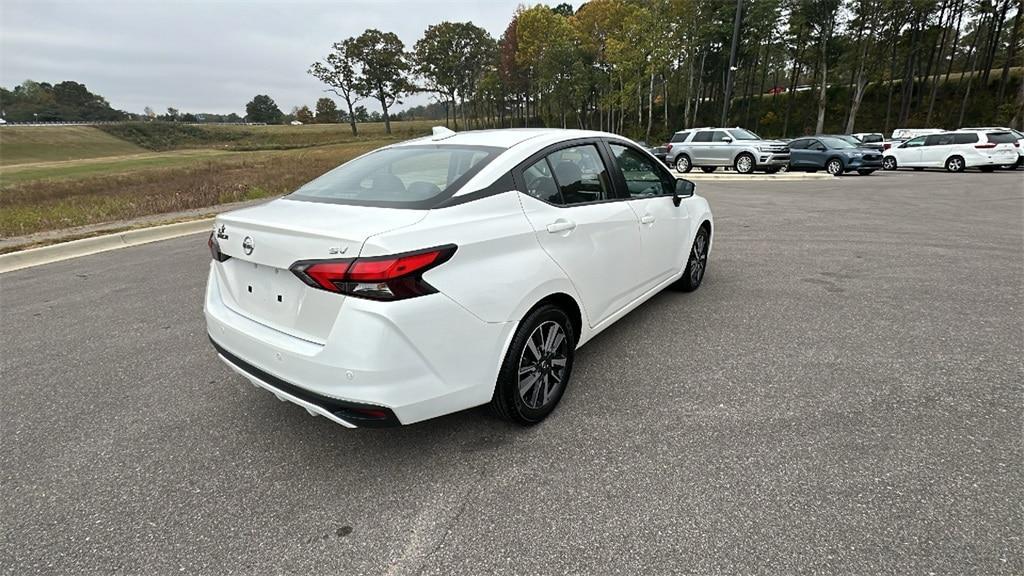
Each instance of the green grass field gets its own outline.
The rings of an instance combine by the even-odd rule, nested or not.
[[[133,143],[115,137],[94,127],[84,126],[33,126],[15,127],[0,127],[0,166],[5,166],[36,162],[62,161],[109,156],[116,156],[143,153],[147,150]]]
[[[361,124],[359,137],[353,137],[347,125],[268,126],[214,126],[188,127],[161,123],[94,126],[0,127],[0,237],[10,237],[217,205],[228,202],[274,196],[288,192],[328,170],[360,154],[389,143],[428,134],[432,122],[394,122],[392,135],[385,135],[382,124]],[[112,135],[120,129],[126,140]]]

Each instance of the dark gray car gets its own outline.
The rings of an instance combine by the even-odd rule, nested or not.
[[[789,142],[790,154],[790,170],[815,172],[823,169],[833,175],[840,175],[846,172],[855,171],[862,175],[868,175],[882,167],[882,153],[874,149],[855,145],[843,138],[834,136],[814,136],[795,139]]]

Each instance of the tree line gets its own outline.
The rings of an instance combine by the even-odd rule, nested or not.
[[[376,101],[389,132],[393,106],[410,93],[427,92],[435,102],[417,110],[432,114],[443,108],[446,123],[455,127],[559,126],[609,130],[648,140],[692,125],[741,125],[779,136],[826,131],[887,130],[897,127],[996,123],[1022,125],[1024,102],[1021,61],[1022,0],[591,0],[575,10],[570,5],[519,7],[499,39],[470,22],[444,22],[429,26],[409,50],[394,33],[372,29],[335,43],[325,58],[308,68],[342,103],[353,133],[357,132],[355,108],[362,100]]]

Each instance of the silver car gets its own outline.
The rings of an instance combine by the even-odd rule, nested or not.
[[[774,173],[789,165],[790,155],[788,145],[781,141],[762,140],[756,133],[738,127],[734,128],[699,128],[681,131],[674,134],[670,142],[667,157],[667,163],[678,171],[685,173],[696,167],[707,173],[713,172],[719,167],[732,167],[739,173],[748,174],[758,170]]]

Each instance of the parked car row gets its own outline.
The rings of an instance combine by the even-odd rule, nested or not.
[[[649,151],[668,166],[686,174],[696,167],[708,174],[720,168],[732,169],[741,174],[763,171],[770,174],[785,170],[814,172],[823,170],[833,175],[855,172],[861,175],[869,175],[879,169],[893,170],[905,167],[917,169],[941,168],[957,173],[969,167],[991,172],[997,168],[1014,169],[1024,165],[1024,134],[1008,128],[965,128],[955,131],[945,131],[937,129],[896,129],[889,140],[877,132],[849,134],[823,134],[786,140],[766,140],[754,133],[739,127],[728,128],[706,127],[678,131],[664,146],[648,147]]]

